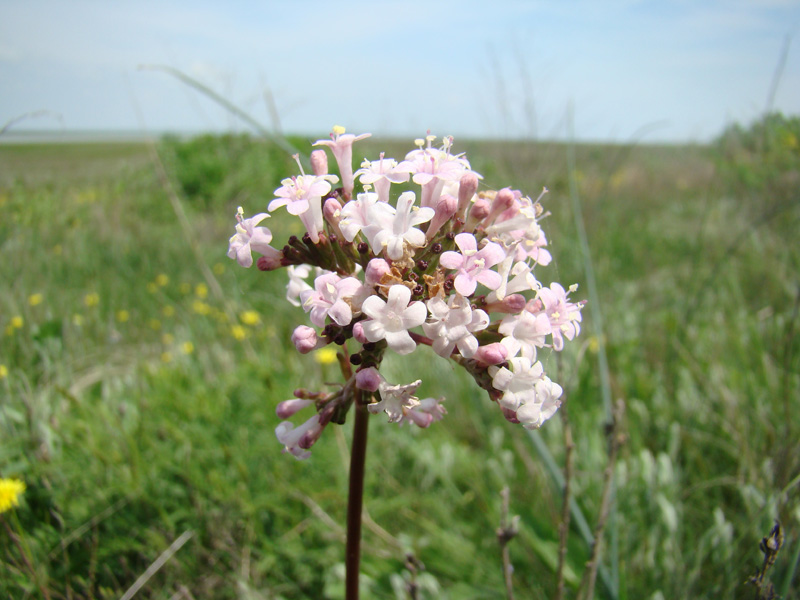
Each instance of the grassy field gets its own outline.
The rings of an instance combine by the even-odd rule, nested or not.
[[[281,178],[295,173],[290,156],[266,143],[235,136],[161,143],[156,162],[146,146],[127,144],[0,146],[0,476],[22,479],[27,487],[19,507],[0,515],[0,596],[15,598],[119,598],[176,539],[185,542],[143,586],[136,598],[342,598],[349,424],[326,432],[306,462],[279,453],[274,407],[298,386],[314,389],[338,379],[336,367],[296,353],[288,336],[307,316],[284,301],[285,274],[242,269],[224,256],[238,204],[249,214],[264,210]],[[510,185],[532,195],[548,186],[546,230],[555,262],[537,276],[582,285],[576,297],[590,298],[576,220],[584,224],[598,294],[584,311],[584,331],[559,368],[576,448],[572,493],[591,528],[597,520],[608,459],[602,359],[607,358],[609,398],[625,401],[624,442],[615,465],[614,501],[604,539],[597,599],[754,598],[755,588],[743,584],[761,564],[760,542],[779,518],[786,537],[770,576],[782,597],[795,600],[800,549],[800,243],[799,162],[797,140],[782,131],[771,143],[747,144],[745,130],[713,147],[576,146],[543,143],[455,142],[492,188]],[[484,392],[450,364],[421,352],[386,363],[388,379],[423,378],[425,396],[446,395],[448,416],[424,432],[372,418],[366,478],[363,598],[406,598],[406,581],[415,578],[422,598],[505,599],[496,529],[501,521],[501,489],[510,487],[510,514],[520,515],[520,534],[510,544],[517,598],[554,597],[562,495],[546,459],[564,465],[564,423],[555,417],[535,436],[503,420]],[[567,549],[567,598],[572,598],[591,551],[574,520]],[[356,148],[356,155],[400,155],[411,144],[370,142]],[[300,225],[276,216],[269,224],[279,247]],[[409,552],[425,566],[414,574],[404,566]],[[308,140],[292,140],[304,151]]]

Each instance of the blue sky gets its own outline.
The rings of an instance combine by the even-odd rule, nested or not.
[[[138,69],[143,64],[170,65],[200,80],[272,127],[264,90],[272,94],[282,130],[322,136],[336,123],[351,131],[418,137],[430,128],[435,134],[462,137],[506,137],[565,138],[571,122],[578,140],[707,141],[732,121],[750,122],[764,111],[773,73],[787,35],[794,35],[773,107],[788,114],[800,114],[800,2],[775,0],[729,1],[479,1],[362,1],[228,2],[184,1],[0,0],[0,124],[26,112],[45,109],[58,113],[65,129],[198,131],[247,128],[205,98],[162,72]],[[58,128],[60,121],[46,116],[20,123],[21,128]]]

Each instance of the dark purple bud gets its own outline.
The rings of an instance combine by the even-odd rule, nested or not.
[[[369,245],[365,242],[360,242],[357,247],[358,252],[363,255],[368,253],[369,251]]]
[[[443,248],[441,243],[437,242],[438,243],[434,243],[431,247],[431,251],[435,254],[439,254],[442,252]]]
[[[421,259],[417,261],[416,265],[418,269],[422,271],[426,271],[427,270],[429,265],[428,261],[426,261]]]
[[[359,354],[351,354],[349,358],[351,364],[356,365],[356,366],[362,364],[363,360],[362,356]]]

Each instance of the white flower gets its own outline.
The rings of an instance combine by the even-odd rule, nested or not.
[[[517,409],[516,416],[526,429],[538,429],[544,422],[555,414],[561,403],[560,398],[563,392],[562,388],[558,384],[551,381],[548,377],[544,376],[541,380],[534,384],[535,400],[527,402]]]
[[[379,402],[368,405],[369,411],[376,414],[382,411],[386,413],[392,423],[401,421],[405,411],[412,409],[420,404],[419,399],[413,395],[421,383],[421,379],[409,384],[401,385],[392,385],[384,380],[380,384],[378,390],[382,400]]]
[[[508,362],[511,368],[491,366],[488,371],[493,378],[492,385],[497,389],[504,392],[499,401],[502,407],[516,413],[516,417],[527,429],[534,429],[540,427],[542,423],[553,415],[560,405],[561,387],[545,376],[540,362],[533,363],[526,357],[510,358]]]
[[[409,354],[415,349],[416,344],[409,334],[408,329],[422,325],[426,319],[427,313],[425,305],[419,301],[412,302],[409,306],[411,291],[403,285],[397,284],[390,287],[388,293],[388,299],[385,303],[377,294],[365,299],[362,305],[362,312],[371,318],[362,322],[364,334],[370,342],[375,342],[385,339],[389,347],[399,354]]]
[[[441,297],[436,297],[428,301],[427,305],[433,320],[422,325],[424,333],[433,340],[432,346],[434,351],[441,356],[448,358],[456,346],[463,357],[469,358],[474,355],[478,347],[478,341],[472,333],[486,328],[490,321],[486,312],[479,309],[473,310],[468,301],[460,294],[456,293],[446,303]]]
[[[378,202],[378,194],[370,192],[358,194],[356,200],[351,200],[344,205],[341,211],[339,225],[341,231],[347,241],[352,242],[359,233],[364,229],[364,234],[370,243],[373,235],[380,228],[374,227],[370,230],[366,230],[371,223],[369,214],[371,206]]]
[[[301,292],[312,289],[310,285],[304,280],[310,275],[311,265],[302,264],[296,266],[292,265],[288,266],[287,270],[289,278],[289,282],[286,287],[287,292],[286,299],[294,306],[299,307],[301,303],[299,299]]]
[[[370,242],[376,255],[386,248],[386,255],[393,260],[398,260],[403,257],[405,243],[413,247],[423,247],[426,243],[426,234],[414,226],[430,221],[436,213],[432,207],[420,208],[413,206],[416,198],[414,192],[405,192],[398,198],[396,211],[390,204],[380,203],[373,205],[370,211],[370,218],[374,215],[376,221],[380,228],[374,235]]]
[[[536,360],[537,348],[545,347],[545,339],[552,331],[550,321],[546,314],[540,313],[536,315],[524,309],[519,315],[507,315],[500,324],[498,331],[505,336],[501,342],[509,351],[509,356],[516,356],[520,351],[522,356],[532,361]]]

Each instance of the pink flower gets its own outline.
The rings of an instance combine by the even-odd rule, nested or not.
[[[300,293],[300,300],[305,311],[311,313],[310,317],[313,324],[321,327],[325,327],[325,318],[328,316],[340,326],[350,325],[353,315],[351,306],[346,300],[360,290],[362,284],[357,278],[351,277],[343,279],[334,273],[327,273],[316,278],[314,290],[305,290]]]
[[[359,169],[355,174],[359,179],[362,185],[373,185],[380,201],[385,202],[389,201],[389,194],[391,183],[403,183],[409,180],[411,166],[407,164],[401,168],[396,161],[390,158],[384,158],[384,153],[380,153],[380,157],[378,161],[364,161]]]
[[[571,340],[580,333],[581,311],[583,304],[568,302],[568,294],[560,284],[552,283],[549,288],[541,288],[531,308],[535,311],[540,304],[551,323],[553,342],[553,348],[558,351],[562,350],[564,344],[563,337]],[[569,290],[573,292],[576,287]]]
[[[409,334],[407,330],[422,325],[426,318],[427,312],[425,305],[418,300],[409,304],[411,292],[406,286],[399,284],[390,286],[388,294],[388,299],[385,303],[378,295],[371,296],[363,302],[362,312],[371,319],[362,322],[363,331],[366,338],[371,342],[375,342],[385,339],[389,347],[399,354],[409,354],[415,349],[416,344]]]
[[[271,212],[282,206],[286,206],[288,212],[301,218],[313,242],[317,243],[319,239],[319,232],[323,229],[322,199],[331,189],[331,182],[337,181],[336,177],[331,175],[319,176],[303,174],[297,177],[287,178],[282,181],[282,186],[275,191],[276,199],[270,202],[268,209]]]
[[[403,408],[403,416],[397,423],[401,425],[406,422],[410,422],[422,428],[426,428],[435,421],[440,421],[447,412],[442,404],[444,398],[426,398],[419,401],[419,404],[410,408]]]
[[[353,143],[371,136],[369,133],[363,134],[356,136],[352,134],[345,134],[345,129],[339,126],[335,126],[331,135],[331,140],[318,140],[312,146],[324,145],[329,147],[333,153],[338,165],[342,181],[342,185],[346,196],[348,200],[352,193],[354,185],[352,166],[352,147]]]
[[[536,360],[537,348],[545,347],[545,339],[552,331],[550,321],[545,314],[534,315],[530,312],[523,310],[521,314],[508,316],[504,318],[499,327],[498,331],[505,336],[501,342],[508,350],[510,356],[515,356],[519,353],[531,360]]]
[[[261,254],[270,255],[280,252],[270,246],[272,235],[268,228],[256,226],[270,215],[264,213],[260,213],[248,219],[243,219],[243,209],[239,207],[236,217],[238,222],[236,226],[236,233],[230,238],[227,256],[236,260],[242,266],[248,268],[252,266],[253,262],[251,251],[255,251]]]
[[[501,276],[489,268],[501,262],[507,256],[502,248],[498,243],[490,242],[479,251],[477,249],[477,242],[475,236],[469,233],[462,233],[455,236],[455,241],[461,252],[448,251],[441,255],[440,264],[447,269],[454,269],[458,271],[454,282],[456,290],[465,297],[471,295],[475,292],[478,282],[490,289],[496,289],[502,282]]]
[[[440,296],[427,301],[432,320],[422,325],[424,333],[433,340],[432,346],[434,351],[441,356],[448,358],[457,346],[461,355],[467,358],[472,357],[478,348],[478,342],[472,332],[484,330],[489,324],[489,318],[485,311],[479,309],[473,310],[468,301],[461,294],[454,294],[446,303]]]
[[[276,427],[275,432],[277,438],[280,443],[284,445],[284,452],[288,452],[298,459],[307,459],[311,454],[308,450],[318,438],[325,426],[320,424],[320,416],[316,414],[296,428],[291,422],[286,421],[282,422]]]

